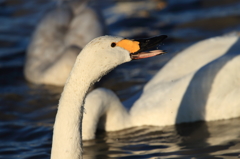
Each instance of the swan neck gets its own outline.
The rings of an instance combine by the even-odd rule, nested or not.
[[[84,73],[85,68],[84,63],[80,63],[80,58],[77,58],[76,64],[73,68],[68,80],[67,81],[60,99],[57,113],[54,126],[53,137],[51,159],[82,159],[82,136],[81,131],[82,127],[83,109],[84,99],[87,92],[90,86],[94,81],[94,77],[89,76],[89,74]]]

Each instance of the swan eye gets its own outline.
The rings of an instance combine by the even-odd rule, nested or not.
[[[112,44],[111,42],[111,47],[115,47],[116,45],[116,43],[114,41]]]

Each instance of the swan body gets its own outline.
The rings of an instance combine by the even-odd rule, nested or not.
[[[80,52],[83,47],[91,40],[96,37],[103,35],[105,32],[104,28],[103,23],[98,15],[95,10],[89,7],[84,3],[79,1],[73,1],[66,4],[61,4],[47,14],[41,21],[37,27],[35,31],[31,42],[28,47],[25,66],[24,67],[24,74],[26,79],[31,82],[37,84],[47,84],[60,86],[64,85],[69,74],[72,68],[77,56]]]
[[[150,48],[159,44],[167,36],[162,36],[136,41],[120,38],[122,37],[103,36],[94,39],[86,45],[78,56],[73,67],[64,87],[60,100],[54,126],[51,159],[77,159],[82,158],[82,135],[82,128],[83,106],[85,97],[87,92],[91,85],[108,72],[115,67],[125,62],[131,61],[133,59],[145,58],[155,56],[164,52],[160,50],[156,50],[151,52],[143,52]]]
[[[83,121],[83,140],[94,139],[97,127],[109,131],[113,131],[136,126],[150,125],[157,126],[164,126],[187,122],[192,122],[201,120],[206,121],[219,120],[240,117],[240,70],[240,40],[238,36],[229,36],[217,37],[201,41],[193,45],[179,53],[162,68],[145,86],[139,99],[134,102],[130,110],[126,109],[114,93],[108,90],[102,88],[93,91],[86,97],[85,110]],[[126,101],[124,105],[130,105]],[[133,98],[128,101],[133,101]]]

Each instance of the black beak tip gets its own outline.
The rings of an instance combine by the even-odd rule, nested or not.
[[[141,49],[137,52],[140,52],[151,49],[159,45],[162,41],[168,37],[167,35],[162,35],[158,36],[146,39],[142,39],[136,40],[140,42],[140,47]]]
[[[160,35],[165,39],[169,36],[166,35]]]
[[[159,38],[159,41],[163,41],[164,40],[169,36],[165,35],[156,36]]]

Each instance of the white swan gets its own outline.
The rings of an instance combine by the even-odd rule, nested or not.
[[[155,38],[139,40],[136,41],[125,39],[118,37],[105,36],[97,38],[88,43],[81,52],[78,56],[68,79],[65,84],[63,92],[61,96],[54,126],[53,139],[52,146],[51,159],[77,159],[82,158],[81,151],[82,146],[81,139],[82,141],[81,134],[83,109],[82,105],[87,92],[91,85],[109,71],[118,65],[129,61],[133,59],[137,59],[151,57],[162,53],[164,52],[160,50],[156,50],[149,52],[144,52],[144,51],[156,46],[163,40],[167,37],[163,35]]]
[[[177,123],[192,122],[202,120],[208,121],[234,118],[240,116],[240,40],[238,36],[224,36],[205,40],[191,46],[177,55],[171,60],[146,84],[140,97],[132,106],[129,111],[124,107],[116,95],[112,92],[103,88],[92,91],[87,97],[85,104],[85,114],[83,120],[83,140],[92,139],[95,137],[95,132],[98,127],[107,131],[113,131],[135,126],[150,125],[159,126],[172,125]],[[134,97],[128,101],[135,101],[137,97]],[[132,103],[124,103],[129,106]]]
[[[77,1],[71,1],[66,3],[62,3],[44,17],[39,24],[36,29],[31,42],[28,47],[25,66],[24,67],[24,72],[25,78],[29,81],[33,83],[40,84],[48,84],[52,85],[63,86],[70,72],[75,61],[77,56],[83,47],[92,39],[105,34],[105,29],[100,14],[96,12],[96,10],[89,7],[87,5],[85,2]]]

